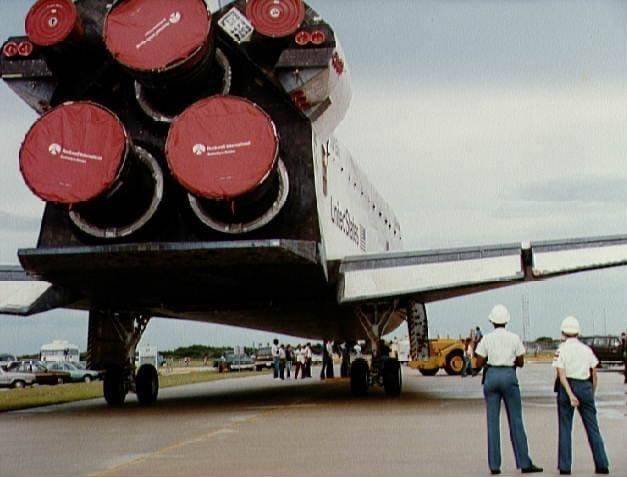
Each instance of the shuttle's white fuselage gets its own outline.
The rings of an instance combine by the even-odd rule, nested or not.
[[[320,141],[314,133],[313,151],[316,193],[321,239],[320,247],[323,261],[336,261],[348,256],[371,254],[402,250],[402,236],[399,222],[392,210],[351,157],[351,153],[332,136],[327,141]]]

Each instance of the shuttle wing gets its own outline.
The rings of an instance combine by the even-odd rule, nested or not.
[[[4,314],[21,315],[26,316],[42,312],[62,306],[68,303],[68,298],[67,293],[48,282],[37,280],[27,274],[24,270],[17,266],[0,266],[0,314]]]
[[[409,297],[426,303],[469,294],[529,281],[535,281],[568,274],[616,266],[627,265],[627,236],[605,237],[464,248],[352,257],[341,260],[338,297],[340,303],[356,303],[381,299]]]

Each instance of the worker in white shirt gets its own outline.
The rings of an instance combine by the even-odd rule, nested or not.
[[[524,359],[525,349],[519,336],[504,329],[511,319],[509,312],[505,306],[497,305],[492,310],[489,316],[489,321],[494,325],[494,330],[482,337],[477,346],[475,353],[478,370],[485,365],[483,389],[487,410],[488,448],[488,462],[492,475],[498,475],[501,471],[500,427],[500,417],[501,401],[505,402],[510,433],[517,468],[521,469],[522,473],[531,473],[542,472],[542,468],[535,466],[529,456],[527,437],[525,432],[522,414],[522,405],[520,391],[515,368],[524,366]]]
[[[556,383],[557,391],[557,403],[559,423],[558,466],[561,475],[570,475],[572,459],[572,445],[571,440],[574,409],[577,408],[581,416],[592,452],[596,474],[609,474],[609,465],[598,423],[594,396],[597,385],[597,378],[596,367],[599,362],[593,351],[578,339],[580,332],[580,326],[578,320],[571,316],[563,320],[561,327],[561,331],[565,339],[556,352],[553,364],[557,371],[559,383]]]
[[[273,342],[271,349],[271,352],[273,360],[273,373],[274,379],[278,379],[279,377],[279,343],[278,339],[274,339]]]
[[[296,347],[295,354],[296,359],[295,364],[294,379],[298,379],[299,371],[301,371],[301,379],[305,379],[305,350],[300,344]]]
[[[283,380],[285,379],[285,375],[286,359],[287,355],[286,352],[285,347],[282,343],[279,348],[279,377],[282,381]]]

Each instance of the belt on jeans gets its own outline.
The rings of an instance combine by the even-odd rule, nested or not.
[[[510,369],[514,370],[517,368],[514,366],[497,366],[486,364],[483,371],[482,376],[481,385],[485,384],[485,382],[487,374],[488,369],[494,368],[495,369]]]
[[[581,382],[590,382],[590,377],[585,379],[573,378],[567,378],[568,381]]]

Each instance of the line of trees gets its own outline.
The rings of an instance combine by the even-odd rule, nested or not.
[[[233,347],[217,347],[201,345],[190,345],[192,346],[179,347],[173,350],[162,351],[161,353],[165,358],[182,359],[186,357],[197,360],[202,359],[206,354],[209,359],[217,359],[227,353],[233,353]],[[245,352],[250,355],[253,351],[252,348],[245,348]]]

